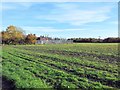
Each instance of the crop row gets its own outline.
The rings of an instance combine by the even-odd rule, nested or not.
[[[36,62],[37,63],[33,62],[30,62],[22,65],[22,61],[21,61],[21,65],[20,69],[22,67],[26,70],[30,71],[32,73],[37,77],[40,77],[42,79],[46,79],[47,83],[49,80],[49,84],[50,82],[53,86],[55,84],[55,87],[64,88],[62,87],[69,88],[85,88],[83,89],[88,88],[98,88],[96,87],[103,88],[107,88],[109,87],[100,84],[100,83],[89,81],[85,78],[81,78],[77,76],[69,74],[60,70],[56,69],[50,68],[44,64],[42,62],[41,64]],[[13,63],[14,61],[14,65],[16,63],[18,65],[20,65],[20,63],[15,62],[16,59],[17,60],[21,59],[20,60],[24,60],[22,59],[17,57],[16,58],[15,60],[15,57],[16,56],[12,57],[12,55],[8,55],[9,58],[10,56],[12,60],[13,58],[12,62]],[[29,67],[29,65],[32,65],[32,67]],[[24,59],[25,62],[27,60],[25,59]],[[58,87],[56,84],[59,84]],[[9,71],[11,71],[10,69]]]
[[[110,44],[104,43],[92,43],[94,44],[88,43],[90,44],[86,43],[82,43],[84,44],[70,44],[58,45],[60,44],[54,45],[43,45],[29,46],[24,45],[26,46],[16,46],[16,48],[32,49],[34,48],[38,49],[42,49],[41,48],[45,50],[47,49],[50,50],[59,50],[70,51],[78,52],[93,53],[98,54],[102,55],[100,54],[108,55],[112,55],[117,56],[118,54],[118,44],[114,44],[108,43]]]
[[[116,62],[109,62],[109,57],[115,59],[116,55],[117,55],[116,51],[111,49],[110,46],[100,47],[102,46],[98,47],[95,46],[93,51],[93,45],[88,48],[84,48],[76,44],[74,45],[62,45],[59,47],[57,47],[61,45],[50,45],[51,46],[46,45],[40,46],[42,45],[34,46],[5,46],[3,49],[2,61],[3,69],[3,75],[15,81],[16,86],[22,88],[30,87],[31,88],[60,88],[58,89],[65,88],[71,88],[92,89],[101,89],[99,90],[110,89],[115,90],[119,88],[120,88],[119,85],[120,81],[118,77],[118,66]],[[104,57],[103,58],[105,60],[100,60],[101,58],[97,57],[100,55],[100,56],[104,55],[108,57]],[[107,54],[107,53],[110,49],[111,52]],[[116,47],[114,44],[112,47]],[[105,51],[105,53],[101,52]]]
[[[48,64],[50,68],[51,65],[53,69],[54,67],[61,70],[68,71],[66,72],[71,73],[77,75],[81,77],[87,77],[88,79],[92,79],[92,80],[101,82],[102,84],[106,84],[111,86],[115,86],[117,87],[120,86],[116,83],[118,83],[117,78],[114,78],[116,77],[106,72],[102,72],[98,71],[97,72],[94,70],[85,69],[85,70],[81,68],[79,68],[74,65],[71,66],[73,67],[69,67],[69,64],[65,64],[65,63],[58,62],[48,59],[44,59],[44,60],[41,58],[42,59],[38,58],[40,59],[35,59],[35,57],[33,57],[33,56],[20,53],[18,54],[20,55],[16,54],[17,57],[23,58],[27,60],[31,60],[37,63],[42,62],[46,64],[47,66]]]
[[[118,59],[118,56],[110,55],[99,54],[84,52],[77,52],[73,51],[59,50],[46,49],[40,48],[31,47],[29,48],[24,48],[24,50],[32,51],[37,52],[46,52],[56,54],[66,55],[69,56],[81,58],[82,57],[84,57],[93,58],[88,60],[93,60],[91,61],[95,60],[99,60],[99,63],[101,60],[101,63],[104,59],[104,62],[111,63],[117,63]],[[18,48],[19,50],[19,47]]]
[[[60,55],[56,55],[45,53],[39,53],[30,51],[20,50],[15,49],[15,50],[20,52],[31,56],[32,55],[36,56],[36,58],[51,59],[53,60],[60,61],[63,63],[64,61],[64,63],[68,63],[71,64],[71,63],[79,66],[83,66],[98,69],[96,70],[101,70],[108,71],[114,73],[118,73],[118,66],[116,65],[105,63],[101,63],[94,61],[96,62],[92,61],[94,62],[87,60],[85,59],[87,58],[81,59],[80,59],[72,57],[73,58],[69,57],[68,57]]]
[[[2,68],[2,73],[3,71],[2,75],[5,76],[12,81],[13,81],[17,89],[18,88],[49,88],[51,87],[47,85],[44,81],[39,78],[35,77],[35,75],[30,72],[29,71],[22,68],[22,65],[20,68],[19,64],[14,62],[14,64],[10,59],[9,61],[9,56],[8,59],[3,59],[2,63],[3,67]]]

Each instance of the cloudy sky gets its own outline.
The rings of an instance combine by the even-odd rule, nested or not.
[[[5,2],[3,3],[2,4],[2,8],[0,4],[0,12],[2,16],[2,30],[5,30],[7,26],[12,25],[14,25],[20,27],[27,32],[26,33],[26,34],[30,33],[34,33],[38,36],[43,35],[48,35],[54,37],[61,37],[65,38],[78,37],[92,37],[97,38],[100,36],[102,37],[100,38],[113,37],[117,37],[118,35],[118,3],[116,2],[30,2],[22,3],[24,2]]]

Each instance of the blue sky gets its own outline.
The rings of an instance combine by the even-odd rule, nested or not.
[[[78,37],[91,37],[98,38],[98,36],[101,36],[101,38],[112,37],[117,37],[118,35],[118,3],[116,2],[35,2],[25,2],[27,3],[19,2],[6,2],[2,3],[2,7],[0,10],[1,16],[2,14],[2,29],[5,30],[7,26],[12,25],[14,25],[21,28],[26,31],[26,34],[31,33],[33,33],[37,35],[37,36],[44,35],[48,35],[52,37],[61,37],[65,38]]]

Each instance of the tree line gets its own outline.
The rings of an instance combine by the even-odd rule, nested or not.
[[[117,38],[110,37],[103,39],[97,38],[99,39],[93,38],[71,38],[67,40],[73,40],[74,43],[120,43],[120,38],[119,37]]]
[[[30,34],[26,35],[24,31],[20,28],[12,25],[11,25],[8,27],[7,28],[5,31],[2,31],[0,37],[2,38],[1,42],[2,40],[2,44],[15,44],[13,45],[20,44],[35,44],[36,42],[36,38],[37,38],[35,34]]]
[[[38,38],[35,34],[30,34],[26,35],[24,31],[24,30],[21,29],[21,28],[11,25],[4,31],[1,31],[0,39],[2,40],[0,40],[2,44],[15,44],[13,45],[20,44],[35,44],[37,39],[38,40],[39,40],[39,36]],[[93,38],[70,38],[66,40],[71,40],[75,43],[119,43],[120,42],[120,38],[107,38],[103,39],[97,38],[99,39]],[[48,37],[47,36],[48,40],[52,40],[53,38],[52,37]],[[54,38],[56,40],[61,40],[61,38]],[[43,38],[44,38],[44,36],[40,36]]]

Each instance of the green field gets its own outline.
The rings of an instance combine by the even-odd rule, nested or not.
[[[67,88],[79,88],[82,90],[88,89],[91,90],[116,90],[120,89],[120,79],[118,73],[118,44],[108,43],[84,43],[80,44],[63,44],[43,45],[19,45],[3,46],[2,49],[2,55],[1,53],[2,61],[2,75],[12,81],[14,81],[16,88],[53,88],[55,89],[60,88],[58,89]]]

